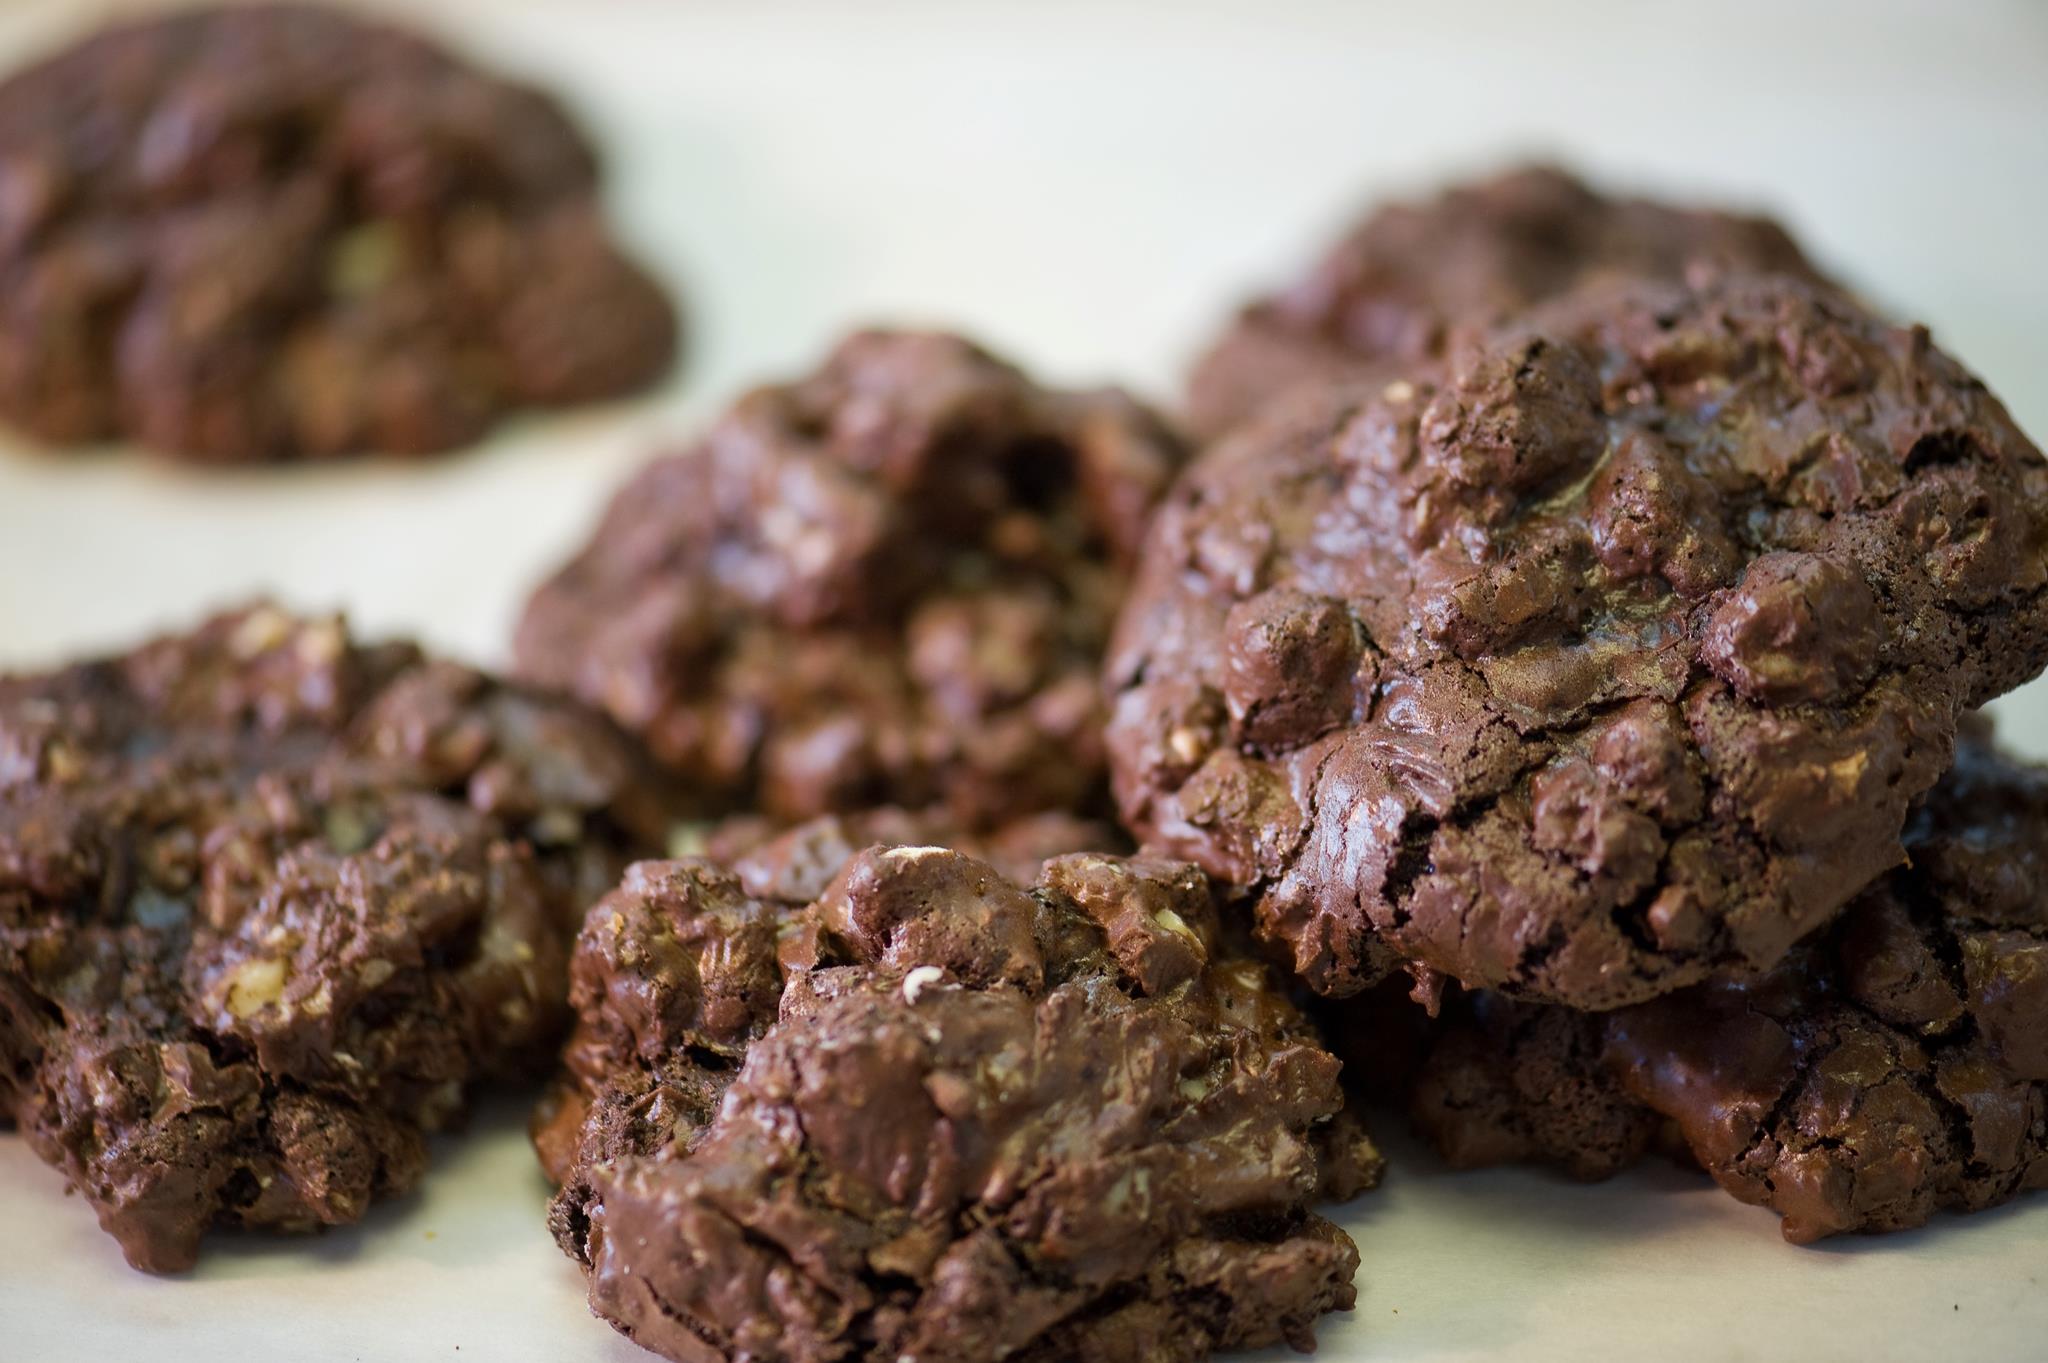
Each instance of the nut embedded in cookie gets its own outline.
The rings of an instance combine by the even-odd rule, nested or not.
[[[1556,1164],[1581,1177],[1605,1177],[1654,1145],[1669,1144],[1739,1198],[1778,1212],[1786,1239],[1803,1244],[1835,1233],[1892,1231],[1925,1224],[1939,1209],[1980,1210],[2048,1185],[2048,773],[2002,756],[1974,738],[1906,831],[1909,862],[1863,892],[1835,925],[1760,980],[1744,985],[1705,985],[1610,1014],[1586,1014],[1481,995],[1464,998],[1431,1047],[1411,1093],[1415,1121],[1453,1163],[1465,1167],[1529,1159]]]

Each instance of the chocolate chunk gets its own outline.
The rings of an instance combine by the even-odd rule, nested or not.
[[[1199,1358],[1218,1348],[1311,1342],[1316,1318],[1352,1304],[1357,1252],[1341,1230],[1308,1209],[1318,1197],[1349,1197],[1378,1179],[1379,1158],[1341,1101],[1337,1066],[1266,966],[1228,951],[1217,937],[1209,880],[1186,864],[1085,852],[1052,859],[1029,890],[958,851],[899,845],[852,853],[812,903],[764,897],[706,860],[643,863],[589,913],[571,971],[578,1020],[558,1090],[536,1120],[536,1146],[563,1184],[550,1218],[561,1247],[589,1273],[592,1308],[642,1345],[676,1360],[761,1356],[860,1358]]]
[[[549,95],[486,74],[403,29],[305,5],[237,5],[119,24],[17,73],[0,90],[0,416],[57,445],[126,437],[188,461],[237,462],[327,458],[370,449],[418,455],[473,442],[506,410],[617,397],[656,380],[674,357],[678,323],[659,287],[613,245],[598,212],[594,152]]]
[[[1762,979],[1745,985],[1707,984],[1611,1014],[1585,1014],[1482,994],[1467,996],[1433,1041],[1411,1092],[1414,1119],[1453,1163],[1469,1166],[1515,1160],[1544,1160],[1584,1177],[1604,1177],[1653,1145],[1670,1143],[1738,1197],[1778,1212],[1786,1239],[1802,1244],[1839,1232],[1877,1232],[1920,1226],[1939,1209],[1979,1210],[2048,1184],[2048,827],[2048,770],[2017,765],[1974,740],[1907,830],[1908,863],[1861,894],[1837,924]],[[1338,1020],[1354,1047],[1371,1045],[1380,1016]]]
[[[1092,813],[1106,804],[1096,676],[1103,644],[1151,506],[1179,460],[1180,445],[1146,412],[1118,394],[1051,393],[962,339],[936,334],[866,332],[847,338],[812,376],[744,395],[693,448],[651,464],[623,488],[584,549],[534,594],[518,631],[517,655],[524,674],[578,693],[639,733],[704,801],[706,817],[753,811],[784,822],[881,805],[935,809],[970,830],[1047,808]]]
[[[1622,283],[1567,294],[1395,385],[1334,384],[1296,396],[1207,450],[1163,504],[1109,653],[1110,759],[1122,815],[1137,836],[1256,892],[1259,930],[1320,994],[1352,994],[1406,962],[1506,994],[1594,1010],[1622,1007],[1705,979],[1759,976],[1899,857],[1908,809],[1946,769],[1960,715],[2039,672],[2048,652],[2048,464],[1978,381],[1911,328],[1882,324],[1841,296],[1787,277],[1723,275],[1697,284]]]
[[[1711,612],[1701,646],[1701,658],[1712,671],[1746,699],[1773,704],[1823,700],[1858,688],[1875,668],[1883,641],[1883,623],[1875,590],[1853,565],[1813,554],[1779,552],[1757,558]]]
[[[1452,350],[1466,334],[1595,280],[1630,276],[1677,282],[1691,270],[1737,267],[1817,277],[1787,233],[1766,219],[1671,205],[1646,199],[1605,197],[1559,169],[1536,165],[1450,188],[1429,201],[1380,206],[1337,241],[1302,279],[1243,308],[1203,355],[1189,378],[1187,401],[1190,423],[1202,437],[1218,436],[1294,386],[1337,380],[1398,380],[1406,369]]]
[[[425,1135],[457,1121],[475,1084],[543,1066],[559,1034],[568,946],[582,911],[634,855],[660,846],[664,792],[606,720],[398,644],[358,645],[337,619],[302,619],[259,605],[115,657],[36,676],[0,677],[0,1105],[41,1157],[64,1172],[137,1268],[164,1273],[190,1267],[209,1228],[235,1225],[299,1231],[357,1219],[372,1200],[409,1190],[426,1164]]]

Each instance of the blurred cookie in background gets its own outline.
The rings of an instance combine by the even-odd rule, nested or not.
[[[307,5],[250,5],[200,9],[112,26],[0,83],[0,417],[51,446],[127,439],[185,461],[230,464],[326,458],[365,452],[422,455],[472,443],[509,411],[614,398],[651,384],[669,369],[677,347],[678,317],[658,283],[614,243],[598,206],[598,158],[583,134],[548,93],[491,75],[404,28]]]
[[[1691,267],[1731,267],[1820,277],[1787,233],[1769,219],[1640,198],[1606,196],[1560,168],[1525,166],[1447,188],[1429,200],[1381,204],[1352,228],[1298,281],[1245,305],[1199,358],[1189,378],[1186,403],[1190,428],[1204,440],[1219,435],[1272,398],[1307,381],[1361,378],[1399,379],[1403,367],[1444,353],[1457,330],[1484,326],[1599,278],[1640,277],[1676,281]]]

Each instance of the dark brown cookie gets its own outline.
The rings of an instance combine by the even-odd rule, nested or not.
[[[748,898],[795,910],[818,899],[856,856],[872,846],[941,846],[985,862],[1007,879],[1024,886],[1036,883],[1047,860],[1077,852],[1123,853],[1130,843],[1114,826],[1055,812],[1035,813],[979,833],[966,832],[940,814],[880,807],[855,813],[825,815],[788,827],[759,816],[738,816],[711,824],[679,824],[668,839],[671,859],[701,859],[732,875]],[[551,1088],[531,1122],[534,1143],[548,1177],[559,1184],[568,1178],[582,1147],[595,1137],[601,1142],[579,1156],[584,1159],[608,1158],[604,1123],[589,1122],[590,1097],[605,1087],[599,1064],[573,1065]]]
[[[1534,1158],[1588,1177],[1605,1176],[1663,1138],[1688,1154],[1737,1197],[1780,1213],[1786,1239],[1802,1244],[1834,1233],[1917,1227],[1942,1208],[1978,1210],[2048,1185],[2048,770],[2018,765],[1970,742],[1956,768],[1915,816],[1905,841],[1912,860],[1860,896],[1837,925],[1757,983],[1703,986],[1619,1012],[1595,1015],[1483,996],[1465,1003],[1424,1064],[1412,1104],[1418,1122],[1452,1161],[1465,1166]]]
[[[1136,834],[1258,893],[1258,926],[1320,994],[1354,993],[1405,960],[1478,986],[1589,1009],[1615,1008],[1707,978],[1758,975],[1898,859],[1905,813],[1947,767],[1961,713],[2034,675],[2048,657],[2048,464],[1981,384],[1913,328],[1881,324],[1843,298],[1786,278],[1728,276],[1696,286],[1636,284],[1558,299],[1446,365],[1382,387],[1335,386],[1284,404],[1211,449],[1163,505],[1107,663],[1116,702],[1108,740],[1120,807]]]
[[[1349,1197],[1378,1178],[1378,1156],[1342,1105],[1335,1062],[1262,965],[1218,951],[1209,881],[1187,864],[1086,853],[1052,859],[1029,891],[968,856],[935,847],[894,847],[856,853],[809,905],[761,898],[748,883],[701,860],[641,864],[588,915],[571,970],[577,1021],[562,1092],[537,1125],[538,1145],[565,1181],[551,1216],[561,1246],[589,1271],[592,1308],[641,1344],[673,1358],[1196,1359],[1218,1348],[1311,1340],[1316,1318],[1352,1304],[1356,1251],[1340,1229],[1308,1209],[1319,1196]]]
[[[409,1189],[425,1163],[424,1135],[458,1119],[474,1082],[544,1065],[558,1036],[572,926],[632,856],[661,845],[661,797],[624,737],[597,715],[397,645],[355,645],[337,620],[304,620],[258,606],[112,659],[0,681],[0,1107],[86,1199],[136,1268],[172,1272],[192,1265],[204,1232],[223,1224],[299,1230],[356,1219],[372,1199]]]
[[[940,808],[957,825],[975,829],[1043,808],[1090,812],[1104,803],[1097,666],[1149,509],[1180,460],[1180,445],[1152,416],[1118,393],[1052,393],[964,340],[939,334],[867,332],[851,336],[808,378],[744,395],[693,448],[650,465],[623,488],[584,549],[533,596],[517,635],[522,674],[574,691],[640,733],[703,799],[706,816],[752,811],[785,821],[881,805]]]
[[[668,368],[676,345],[676,316],[656,284],[614,247],[598,215],[593,152],[549,96],[483,73],[406,31],[310,6],[252,5],[197,10],[118,25],[13,76],[0,92],[0,416],[49,442],[70,444],[125,436],[190,461],[241,462],[329,457],[370,449],[414,455],[469,443],[507,409],[614,397],[649,383]]]
[[[1198,362],[1190,376],[1187,399],[1190,426],[1202,437],[1218,436],[1273,398],[1304,382],[1376,378],[1384,382],[1445,351],[1457,331],[1494,323],[1595,279],[1629,276],[1677,282],[1691,268],[1724,266],[1818,277],[1787,233],[1766,219],[1600,194],[1561,170],[1534,165],[1451,188],[1425,203],[1389,203],[1374,210],[1328,250],[1304,279],[1244,307]]]

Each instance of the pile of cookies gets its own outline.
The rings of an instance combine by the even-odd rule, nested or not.
[[[1770,222],[1601,195],[1558,171],[1531,168],[1373,212],[1296,285],[1245,307],[1195,368],[1183,421],[1116,391],[1055,391],[959,336],[874,330],[849,335],[809,375],[756,389],[624,485],[582,549],[533,592],[506,680],[259,603],[111,658],[0,680],[0,1107],[142,1270],[185,1270],[216,1228],[339,1225],[419,1181],[429,1145],[484,1087],[545,1079],[533,1144],[557,1191],[546,1222],[605,1320],[672,1360],[1199,1359],[1220,1348],[1312,1343],[1316,1320],[1353,1304],[1358,1248],[1319,1210],[1379,1181],[1359,1103],[1397,1103],[1456,1165],[1540,1159],[1590,1179],[1658,1150],[1780,1214],[1787,1239],[1895,1229],[2048,1185],[2048,774],[2000,755],[1976,709],[2048,665],[2048,463],[1968,370],[1828,279]],[[459,444],[504,406],[615,393],[667,365],[674,315],[596,222],[589,151],[547,99],[478,74],[413,38],[308,9],[209,10],[103,35],[2,87],[0,413],[55,440],[127,434],[200,458],[265,459]]]
[[[1601,199],[1555,173],[1535,170],[1375,215],[1297,290],[1248,309],[1197,372],[1198,406],[1214,412],[1298,354],[1316,377],[1251,412],[1196,460],[1159,510],[1106,662],[1111,766],[1126,827],[1241,891],[1255,932],[1328,1007],[1332,1043],[1408,1095],[1421,1125],[1457,1164],[1535,1157],[1596,1177],[1657,1145],[1694,1160],[1737,1196],[1778,1210],[1789,1239],[1918,1225],[1937,1207],[1978,1208],[2048,1183],[2048,841],[2048,776],[1997,754],[1973,709],[2038,673],[2048,656],[2048,465],[1983,386],[1916,327],[1886,322],[1805,266],[1781,234],[1760,225]],[[1386,1032],[1406,1028],[1394,978],[1437,1020],[1388,1052]]]

